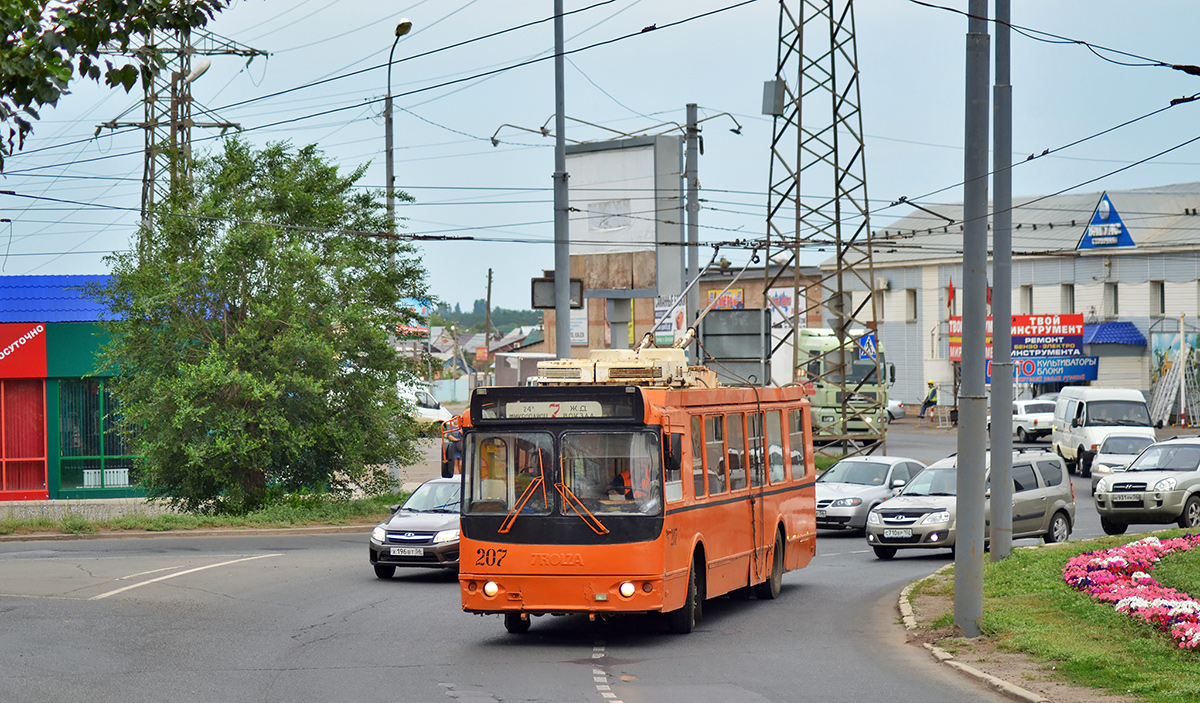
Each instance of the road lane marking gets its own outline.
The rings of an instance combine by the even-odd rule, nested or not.
[[[282,553],[270,554],[248,557],[190,569],[162,576],[122,587],[105,593],[99,594],[88,599],[92,601],[99,600],[143,586],[173,578],[213,568],[270,557],[282,556]]]

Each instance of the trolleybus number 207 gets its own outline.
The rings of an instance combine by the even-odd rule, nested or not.
[[[783,572],[805,566],[815,553],[815,510],[810,409],[803,388],[660,387],[570,384],[477,389],[463,418],[464,446],[461,549],[475,558],[462,561],[459,578],[463,610],[480,614],[502,614],[509,632],[526,632],[531,616],[585,614],[594,619],[622,614],[662,613],[671,632],[690,632],[701,616],[703,600],[746,588],[767,600],[779,595]]]

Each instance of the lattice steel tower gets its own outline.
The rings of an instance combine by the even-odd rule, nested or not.
[[[775,344],[775,354],[791,339],[793,370],[813,368],[808,380],[834,389],[840,410],[831,422],[813,415],[814,436],[827,442],[827,447],[843,453],[871,453],[884,448],[886,401],[882,394],[862,391],[865,384],[886,384],[878,354],[874,355],[874,374],[856,379],[850,369],[863,336],[875,332],[878,301],[872,261],[858,66],[854,28],[853,0],[780,0],[779,41],[775,81],[767,83],[763,111],[774,116],[767,222],[767,261],[782,264],[774,272],[766,265],[764,293],[791,276],[793,303],[787,334]],[[812,313],[819,313],[824,327],[832,328],[840,346],[812,356],[801,354],[798,332]],[[814,280],[801,277],[801,252],[816,250],[834,255]],[[884,422],[863,423],[868,416]],[[812,360],[824,361],[819,370]]]
[[[101,128],[139,127],[144,130],[144,165],[141,204],[143,221],[150,221],[155,203],[169,192],[170,184],[181,176],[190,176],[192,127],[228,129],[238,128],[238,124],[221,120],[209,110],[199,106],[199,111],[215,119],[207,122],[194,122],[190,83],[206,69],[208,64],[193,67],[192,56],[234,55],[248,57],[248,61],[264,52],[244,46],[208,31],[180,31],[159,35],[151,34],[140,53],[145,57],[148,49],[155,49],[165,57],[165,65],[144,86],[143,121],[120,121],[122,116],[104,123],[97,128],[97,134]],[[113,48],[105,53],[121,53]]]

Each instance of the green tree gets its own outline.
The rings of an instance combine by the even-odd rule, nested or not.
[[[0,120],[6,132],[0,140],[0,172],[7,156],[22,145],[42,107],[55,105],[76,75],[131,90],[140,77],[146,82],[163,63],[162,54],[144,39],[155,31],[173,31],[204,26],[214,15],[228,6],[232,0],[75,0],[71,2],[52,2],[48,0],[0,0]],[[114,62],[115,54],[101,60],[102,48],[129,55]]]
[[[104,360],[121,371],[113,386],[125,421],[135,429],[132,439],[148,494],[187,512],[241,513],[263,505],[279,493],[318,488],[342,493],[359,488],[375,492],[389,485],[381,463],[413,460],[412,439],[418,431],[397,398],[397,383],[409,376],[411,361],[398,356],[388,338],[399,323],[415,324],[415,313],[400,301],[406,297],[427,297],[425,274],[413,248],[392,235],[378,195],[353,187],[366,168],[344,175],[312,145],[298,150],[277,142],[259,151],[234,138],[219,152],[196,163],[193,182],[181,185],[157,211],[152,228],[142,227],[130,252],[109,257],[113,272],[109,283],[90,292],[114,313]]]

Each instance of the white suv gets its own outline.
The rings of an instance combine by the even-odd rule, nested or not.
[[[1124,534],[1129,524],[1165,524],[1174,522],[1184,528],[1200,528],[1200,437],[1189,437],[1158,442],[1144,449],[1123,472],[1100,478],[1096,485],[1095,502],[1103,530],[1110,535]]]

